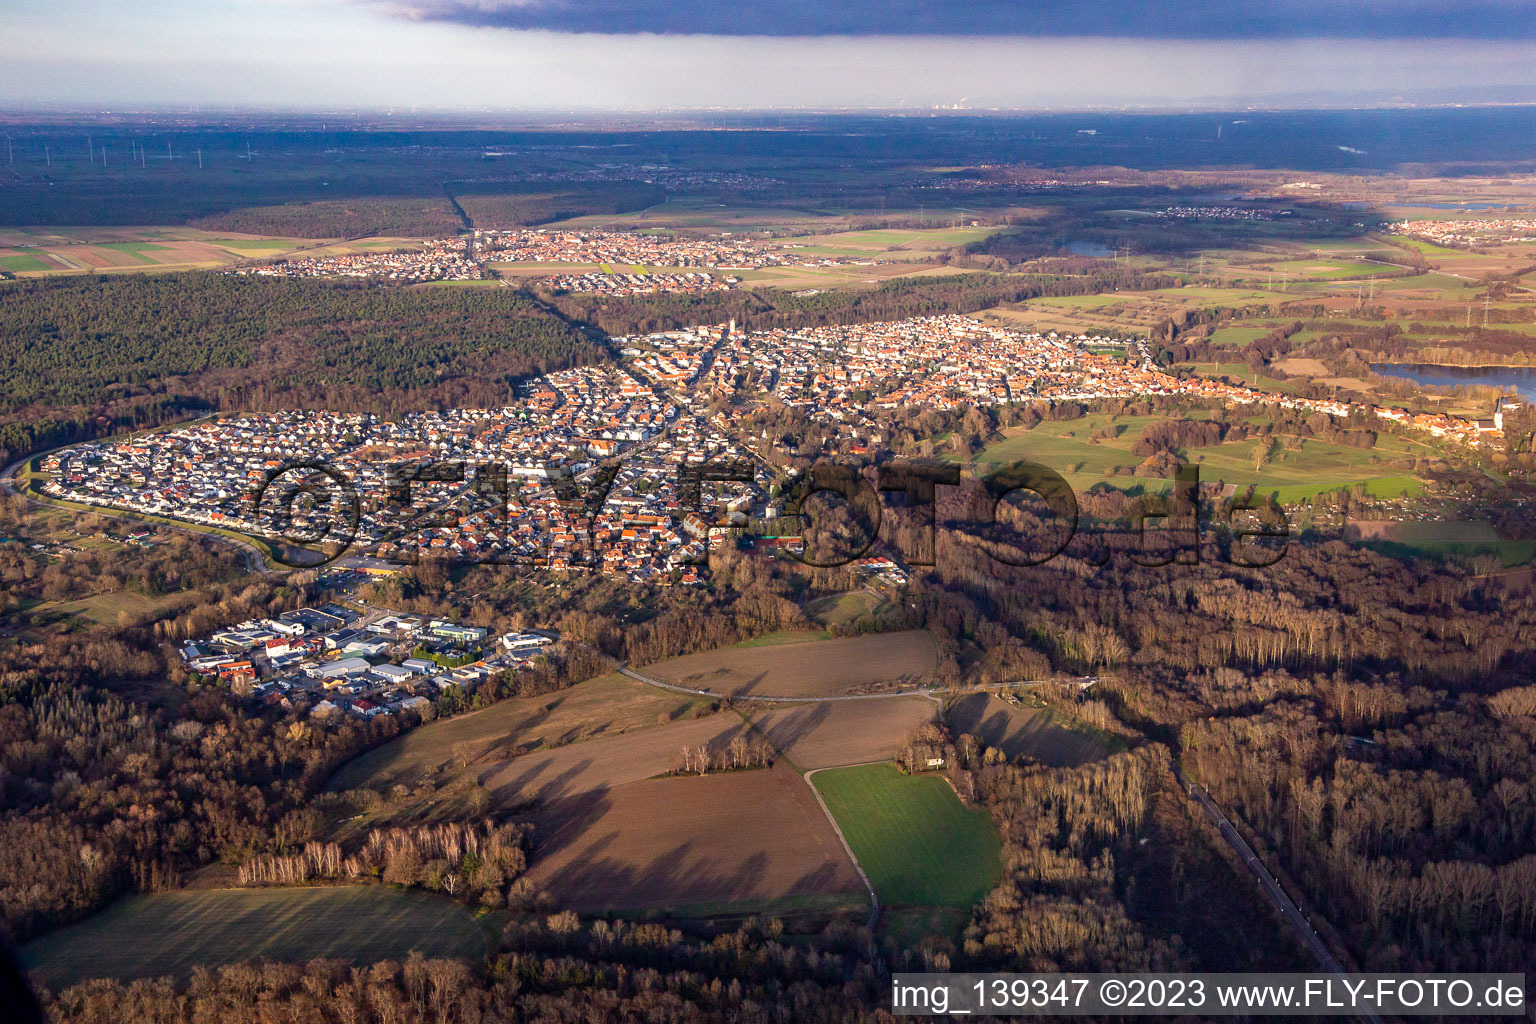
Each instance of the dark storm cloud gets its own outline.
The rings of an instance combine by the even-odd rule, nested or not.
[[[375,0],[405,17],[473,26],[577,32],[778,36],[885,35],[908,36],[1097,36],[1199,39],[1334,38],[1443,38],[1536,39],[1536,0],[1274,0],[1252,3],[1206,0],[936,0],[723,0]]]

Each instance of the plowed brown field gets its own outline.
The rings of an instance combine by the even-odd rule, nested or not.
[[[947,712],[948,723],[956,736],[968,733],[988,745],[1000,748],[1011,757],[1026,755],[1053,767],[1075,766],[1105,757],[1110,752],[1106,744],[1092,734],[1063,727],[1044,709],[1014,706],[990,694],[974,693],[953,701]]]
[[[864,763],[895,758],[901,744],[914,730],[934,717],[938,706],[926,697],[913,696],[887,699],[783,706],[753,716],[754,723],[780,751],[802,770]]]
[[[668,660],[640,669],[644,674],[679,685],[737,697],[764,696],[820,697],[901,690],[932,682],[937,663],[937,648],[926,631],[907,631],[828,640],[726,648]]]
[[[490,790],[498,806],[509,808],[536,802],[545,803],[561,798],[610,789],[663,775],[680,767],[682,747],[722,747],[739,735],[749,735],[749,728],[738,714],[722,713],[699,719],[683,720],[621,736],[601,738],[519,757],[504,763],[481,776],[480,783]]]
[[[862,884],[806,782],[783,764],[772,769],[693,777],[674,777],[630,783],[607,791],[576,793],[549,803],[534,816],[535,842],[529,880],[553,896],[557,905],[585,912],[781,899],[822,894],[861,894]]]

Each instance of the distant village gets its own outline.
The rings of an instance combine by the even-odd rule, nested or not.
[[[803,263],[807,260],[726,233],[703,239],[629,232],[522,229],[509,231],[476,231],[469,237],[433,240],[420,246],[374,252],[286,259],[228,269],[234,275],[297,278],[361,278],[400,283],[493,279],[493,265],[549,264],[550,274],[540,282],[551,290],[626,295],[666,292],[693,293],[727,290],[740,282],[730,271]],[[819,257],[809,262],[820,265],[836,261]],[[590,271],[575,269],[583,265],[601,268]]]
[[[269,538],[328,538],[400,564],[435,557],[558,569],[589,568],[642,583],[700,584],[697,565],[737,527],[777,519],[784,509],[775,494],[776,464],[740,421],[772,400],[835,428],[853,454],[872,450],[882,438],[871,411],[907,407],[950,409],[992,405],[1180,395],[1235,405],[1272,406],[1342,417],[1360,411],[1347,403],[1266,392],[1210,379],[1176,377],[1157,368],[1143,340],[1019,332],[961,316],[937,316],[861,325],[743,332],[728,324],[618,339],[622,363],[570,369],[535,378],[504,408],[421,412],[389,420],[374,415],[294,411],[242,414],[127,439],[78,445],[45,457],[45,493],[84,504],[142,512]],[[315,480],[312,471],[286,468],[319,460],[346,477],[358,495],[358,521],[340,538],[332,506],[279,501],[285,486]],[[1474,446],[1500,438],[1502,424],[1379,407],[1374,415],[1405,427]],[[707,462],[744,466],[740,482],[689,481],[687,470]],[[463,466],[453,480],[402,478],[402,467]],[[606,499],[590,508],[583,496],[608,472]]]
[[[1442,220],[1407,220],[1391,224],[1385,229],[1390,233],[1408,236],[1446,246],[1459,247],[1536,241],[1536,218],[1495,218],[1490,219]]]
[[[733,276],[716,276],[704,271],[676,273],[636,270],[632,272],[602,272],[578,274],[562,274],[542,279],[542,285],[552,291],[604,294],[615,296],[652,294],[662,292],[699,294],[714,291],[726,291],[738,284],[740,279]]]
[[[1156,212],[1156,216],[1168,219],[1205,219],[1267,221],[1291,215],[1289,210],[1277,211],[1269,208],[1241,207],[1225,205],[1175,205]]]
[[[427,242],[423,248],[295,259],[232,268],[227,272],[235,275],[295,278],[368,278],[401,283],[413,283],[443,280],[476,280],[492,276],[474,256],[472,245],[461,239],[446,239]]]
[[[474,241],[477,249],[488,262],[603,264],[676,268],[748,269],[785,265],[793,261],[786,254],[729,232],[702,238],[635,232],[519,229],[506,231],[475,231]]]

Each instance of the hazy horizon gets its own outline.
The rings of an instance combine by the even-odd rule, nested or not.
[[[1536,102],[1536,21],[1526,0],[1487,0],[1471,5],[1366,3],[1342,12],[1316,0],[1223,9],[1210,5],[1111,4],[1091,15],[1058,1],[1024,11],[1005,3],[896,3],[869,10],[780,2],[723,14],[718,5],[689,3],[610,4],[603,0],[462,0],[401,4],[348,0],[238,0],[214,6],[183,0],[152,0],[129,9],[100,0],[15,0],[0,18],[0,108],[158,108],[211,107],[303,111],[414,108],[494,111],[737,109],[930,109],[934,106],[1016,110],[1292,108]]]

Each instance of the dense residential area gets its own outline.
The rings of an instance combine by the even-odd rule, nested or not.
[[[1260,406],[1337,418],[1366,414],[1395,427],[1471,446],[1490,446],[1502,440],[1502,415],[1478,421],[1382,406],[1369,411],[1335,400],[1308,399],[1201,378],[1174,376],[1152,364],[1142,343],[1122,339],[1023,333],[953,316],[796,331],[742,332],[727,324],[615,341],[626,361],[619,367],[580,367],[534,378],[517,406],[417,414],[393,420],[366,414],[280,413],[222,418],[124,441],[63,449],[41,460],[44,494],[88,505],[146,513],[280,540],[308,530],[320,539],[335,535],[355,549],[406,563],[430,555],[559,569],[587,565],[639,581],[694,582],[709,539],[725,542],[731,525],[780,515],[783,502],[772,500],[773,454],[743,428],[758,407],[775,404],[855,437],[855,451],[882,434],[875,413],[898,409],[961,410],[978,407],[1162,397],[1199,399],[1235,408]],[[323,486],[358,495],[355,522],[327,503],[296,514],[281,496],[316,459],[339,477]],[[750,475],[698,506],[685,504],[679,486],[688,467],[745,459]],[[572,502],[568,489],[586,486],[610,458],[620,460],[597,509]],[[421,469],[438,464],[452,467],[447,476]],[[714,406],[721,400],[738,400],[729,413]],[[1102,354],[1108,344],[1123,355]]]

